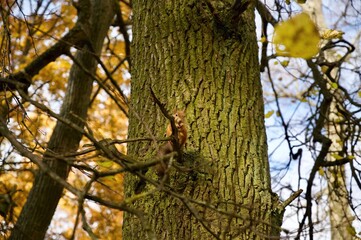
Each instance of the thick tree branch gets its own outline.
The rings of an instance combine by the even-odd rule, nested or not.
[[[86,1],[79,1],[77,9],[78,9],[78,18],[77,22],[73,28],[63,37],[55,44],[28,64],[24,69],[16,73],[0,79],[0,90],[14,90],[20,88],[26,91],[32,82],[32,77],[39,73],[39,71],[49,64],[49,63],[54,61],[60,56],[67,53],[71,47],[81,48],[88,41],[88,34],[86,31],[90,14],[90,4]]]
[[[127,30],[126,25],[124,21],[122,16],[121,5],[118,0],[114,0],[116,8],[115,7],[116,17],[116,23],[119,28],[120,32],[123,34],[125,45],[125,51],[126,55],[129,65],[129,66],[131,70],[130,44],[130,40],[129,35]]]
[[[231,13],[231,20],[233,24],[237,25],[241,18],[241,16],[247,9],[251,2],[251,0],[236,0],[230,11]]]
[[[256,1],[256,8],[259,14],[261,15],[262,19],[264,19],[273,26],[275,26],[278,22],[272,15],[267,8],[260,0]]]

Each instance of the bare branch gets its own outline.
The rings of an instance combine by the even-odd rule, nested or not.
[[[7,127],[5,123],[2,121],[0,121],[0,133],[6,138],[7,138],[14,148],[23,156],[29,159],[33,162],[38,166],[40,170],[47,174],[54,180],[63,185],[65,188],[78,197],[81,196],[81,192],[77,189],[75,188],[55,173],[42,161],[41,157],[38,156],[34,154],[29,151],[19,142],[17,140]]]
[[[73,46],[77,48],[81,48],[88,40],[88,33],[85,32],[86,26],[84,26],[84,23],[89,24],[88,20],[90,15],[90,6],[85,2],[80,1],[78,5],[78,19],[76,25],[63,37],[55,44],[28,64],[23,70],[19,72],[0,79],[0,90],[6,90],[8,89],[15,90],[20,87],[23,91],[27,92],[27,88],[30,86],[32,77],[36,75],[43,68],[51,62],[55,61],[58,57],[69,52],[70,48]]]
[[[284,209],[295,199],[304,191],[301,189],[295,192],[287,199],[281,204],[282,209]]]
[[[131,70],[130,45],[130,40],[129,35],[127,31],[125,23],[122,16],[122,12],[120,3],[116,0],[114,0],[116,8],[115,7],[116,17],[116,23],[119,27],[120,32],[123,34],[125,45],[125,51],[130,68]]]

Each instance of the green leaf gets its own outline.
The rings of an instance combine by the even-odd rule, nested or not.
[[[331,84],[331,88],[336,89],[338,89],[338,84],[336,82],[332,82]]]
[[[99,161],[97,162],[99,166],[106,168],[110,168],[113,164],[113,162],[109,160],[104,160],[106,161]]]
[[[345,158],[341,156],[335,153],[330,155],[336,160],[341,160]]]

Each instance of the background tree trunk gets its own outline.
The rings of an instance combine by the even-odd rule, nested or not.
[[[233,1],[217,1],[211,7],[204,1],[143,1],[133,0],[134,21],[133,36],[132,104],[130,112],[129,138],[153,135],[163,138],[167,122],[153,102],[149,90],[151,85],[159,99],[167,103],[167,109],[186,109],[189,136],[184,155],[185,164],[193,168],[193,173],[171,170],[170,184],[176,194],[184,195],[184,198],[158,191],[136,201],[133,205],[138,209],[143,210],[149,219],[145,226],[153,230],[157,239],[260,239],[271,235],[271,211],[276,200],[272,199],[264,120],[263,100],[259,74],[258,51],[256,39],[253,6],[249,6],[246,12],[240,15],[240,21],[234,22],[231,17]],[[144,239],[146,233],[139,220],[134,216],[125,213],[123,232],[123,239]],[[157,146],[139,142],[128,145],[129,154],[154,155],[154,150]],[[138,180],[128,174],[125,185],[127,198],[134,194],[134,184]],[[146,176],[157,179],[153,171],[149,170]],[[202,206],[189,200],[190,198],[205,204]],[[144,193],[153,188],[149,183]],[[210,210],[211,206],[215,206],[217,210]],[[277,228],[276,236],[280,234]]]
[[[82,67],[95,74],[97,63],[92,54],[100,54],[104,38],[107,33],[114,16],[114,4],[112,0],[83,0],[78,2],[81,10],[90,9],[90,18],[86,18],[89,22],[83,22],[83,28],[89,36],[89,40],[92,47],[87,47],[77,52],[76,59],[83,66],[80,67],[74,63],[71,69],[67,90],[60,113],[62,117],[68,119],[82,128],[85,124],[81,119],[85,120],[92,90],[93,80],[82,69]],[[45,235],[63,191],[63,186],[54,180],[45,173],[39,171],[36,176],[33,187],[29,195],[26,203],[12,232],[10,239],[44,239]],[[72,128],[58,121],[53,133],[48,144],[48,151],[59,154],[73,152],[77,150],[82,134],[73,130]],[[69,170],[69,168],[66,162],[47,158],[45,153],[44,160],[53,171],[66,180]]]
[[[347,190],[345,166],[341,165],[341,166],[328,167],[326,177],[329,209],[328,213],[331,227],[331,240],[349,239],[353,239],[354,236],[352,232],[353,227],[352,222],[354,218],[351,213],[351,209],[349,207],[349,194]],[[327,161],[335,161],[334,157],[332,157],[332,154],[342,152],[343,144],[345,140],[343,135],[344,131],[344,126],[337,124],[337,119],[339,119],[337,107],[338,101],[341,102],[346,101],[343,96],[343,92],[337,89],[332,90],[330,86],[333,97],[327,118],[328,120],[326,128],[328,137],[332,142],[329,150],[330,152],[327,156]],[[327,29],[327,25],[322,10],[322,1],[308,1],[307,3],[302,5],[304,11],[308,13],[320,29]],[[324,54],[325,59],[330,62],[336,62],[336,57],[334,51],[326,51]],[[340,69],[335,67],[331,72],[331,76],[338,81],[337,76]],[[325,74],[325,81],[332,82]]]

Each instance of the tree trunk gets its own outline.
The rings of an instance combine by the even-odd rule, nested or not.
[[[85,124],[81,119],[86,119],[92,90],[93,80],[82,69],[82,67],[95,74],[97,63],[95,59],[92,55],[95,54],[99,55],[101,51],[104,38],[105,38],[114,15],[114,8],[112,0],[84,0],[77,3],[84,9],[91,8],[91,12],[89,22],[84,22],[83,27],[89,36],[89,40],[93,47],[87,47],[77,52],[76,59],[83,66],[80,67],[74,63],[71,70],[67,89],[60,115],[64,118],[68,119],[82,128]],[[26,203],[12,232],[10,239],[44,239],[45,235],[63,191],[63,186],[54,180],[45,173],[39,171],[36,176],[33,186],[30,192]],[[57,154],[72,152],[77,150],[82,134],[76,131],[67,125],[58,121],[48,144],[48,151]],[[44,162],[48,164],[49,168],[65,180],[68,176],[69,168],[66,162],[47,158],[47,153],[44,154]]]
[[[278,202],[271,192],[269,167],[267,157],[267,146],[265,133],[263,100],[259,73],[258,52],[255,30],[254,13],[254,6],[248,6],[247,11],[232,18],[231,1],[210,1],[215,5],[207,5],[205,1],[190,0],[176,1],[145,1],[133,0],[134,19],[133,38],[132,102],[130,113],[129,138],[153,135],[159,138],[164,136],[167,122],[153,102],[149,89],[152,87],[157,97],[167,104],[167,110],[186,109],[189,136],[183,156],[184,163],[177,163],[183,171],[171,168],[169,183],[172,190],[149,192],[155,187],[148,184],[142,194],[146,195],[133,203],[135,208],[142,210],[149,221],[141,223],[135,216],[125,213],[123,236],[125,240],[150,238],[157,239],[262,239],[272,236],[279,236],[279,216],[272,220],[271,211]],[[129,154],[154,155],[155,150],[160,144],[138,143],[128,144]],[[136,178],[128,174],[125,179],[126,197],[133,196]],[[150,178],[158,179],[152,169],[145,175]],[[241,20],[235,20],[239,15]],[[194,171],[183,170],[190,168]]]

